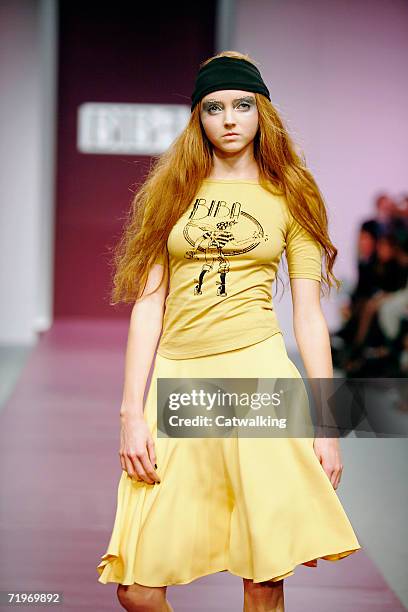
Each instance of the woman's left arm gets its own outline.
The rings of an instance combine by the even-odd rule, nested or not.
[[[309,278],[290,278],[293,308],[293,328],[296,341],[308,378],[333,378],[333,369],[329,333],[326,321],[320,305],[320,282]],[[314,451],[334,488],[336,490],[340,482],[343,468],[339,442],[338,438],[316,437],[314,441]]]

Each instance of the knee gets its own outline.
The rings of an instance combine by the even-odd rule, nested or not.
[[[163,588],[159,587],[147,587],[136,583],[131,585],[118,585],[117,594],[120,603],[128,612],[154,612],[158,610],[163,603],[164,597]]]
[[[248,579],[243,579],[245,596],[250,598],[251,602],[275,602],[282,598],[283,592],[283,579],[278,581],[267,581],[256,583]]]

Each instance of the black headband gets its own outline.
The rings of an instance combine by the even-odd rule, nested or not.
[[[262,94],[270,100],[270,95],[268,90],[257,67],[247,60],[225,56],[215,58],[199,69],[196,79],[194,92],[191,97],[192,103],[191,112],[197,103],[206,95],[214,91],[229,89],[234,89],[254,92]]]

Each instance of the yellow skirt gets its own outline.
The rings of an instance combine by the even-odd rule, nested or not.
[[[334,561],[345,557],[361,548],[352,527],[336,493],[314,451],[312,437],[214,438],[173,438],[157,437],[156,378],[301,378],[300,372],[288,357],[282,333],[276,333],[265,340],[247,347],[214,355],[188,359],[169,359],[157,354],[145,405],[145,417],[154,438],[160,484],[150,484],[133,480],[123,470],[119,481],[116,515],[109,544],[97,568],[99,582],[156,586],[185,584],[205,575],[224,571],[259,582],[269,580],[277,581],[292,575],[298,564],[316,567],[318,558]]]

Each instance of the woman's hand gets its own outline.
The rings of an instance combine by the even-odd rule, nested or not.
[[[314,443],[314,451],[329,479],[334,489],[337,489],[341,479],[343,468],[341,460],[341,456],[339,442],[337,438],[315,438]]]
[[[127,472],[130,477],[140,481],[144,481],[149,484],[160,483],[160,479],[154,468],[156,465],[156,458],[153,439],[151,433],[143,416],[126,414],[121,417],[121,444],[119,453],[122,469]]]

